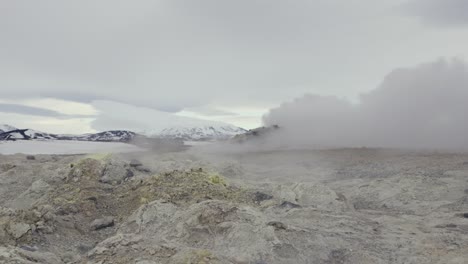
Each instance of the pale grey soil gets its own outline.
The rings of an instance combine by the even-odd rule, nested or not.
[[[251,263],[255,264],[278,263],[468,263],[468,154],[369,149],[246,151],[200,146],[183,152],[171,153],[133,153],[108,156],[84,156],[36,155],[34,161],[23,155],[0,156],[0,263]]]

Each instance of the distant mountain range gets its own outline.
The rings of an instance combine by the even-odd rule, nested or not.
[[[28,140],[64,140],[83,141],[106,142],[128,142],[132,140],[137,134],[133,132],[121,130],[109,131],[79,135],[73,135],[55,134],[42,132],[30,129],[20,129],[7,125],[0,125],[0,141]]]
[[[168,128],[164,129],[157,134],[157,137],[163,138],[176,139],[180,139],[188,141],[192,140],[196,141],[205,140],[222,140],[231,138],[236,135],[246,133],[244,132],[248,131],[242,128],[231,125],[214,125],[209,125],[190,127],[185,127],[181,126]]]
[[[32,129],[22,129],[7,125],[0,125],[0,141],[27,140],[67,140],[84,141],[107,142],[129,142],[138,137],[145,137],[169,139],[174,139],[188,141],[217,140],[222,140],[231,138],[236,135],[245,133],[247,130],[231,125],[226,125],[212,124],[214,125],[190,126],[180,126],[167,128],[158,132],[144,131],[137,133],[126,130],[116,130],[79,135],[73,135],[55,134],[37,131]]]

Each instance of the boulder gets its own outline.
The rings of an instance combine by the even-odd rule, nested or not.
[[[29,224],[23,223],[13,223],[15,222],[9,224],[7,231],[13,238],[18,239],[22,237],[28,233],[31,229],[31,227]]]
[[[132,171],[128,168],[128,165],[121,161],[109,161],[105,166],[100,181],[104,183],[114,184],[118,184],[133,176],[134,175]]]

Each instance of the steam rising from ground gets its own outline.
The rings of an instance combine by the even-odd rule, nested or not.
[[[358,104],[353,104],[343,99],[313,95],[307,95],[292,102],[284,103],[279,107],[271,110],[264,118],[265,125],[272,125],[276,124],[283,127],[283,131],[275,141],[292,146],[302,146],[369,147],[426,148],[438,148],[463,149],[468,148],[468,73],[466,65],[463,61],[456,59],[451,59],[420,65],[414,68],[398,69],[391,72],[377,89],[362,95]]]

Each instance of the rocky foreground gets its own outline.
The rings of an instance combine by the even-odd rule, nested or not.
[[[20,155],[0,156],[0,263],[234,263],[256,264],[285,263],[461,263],[467,263],[468,255],[468,154],[456,154],[360,149],[320,151],[220,152],[190,150],[177,153],[148,153],[117,155],[44,155],[28,156]]]

